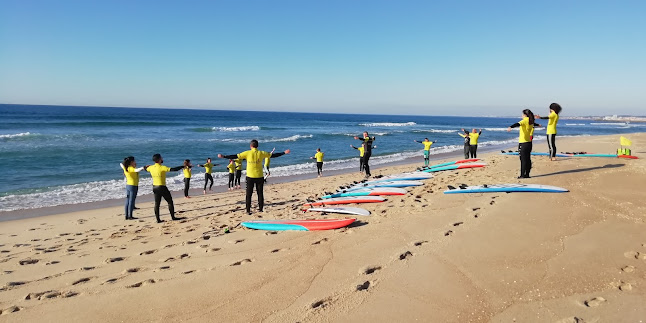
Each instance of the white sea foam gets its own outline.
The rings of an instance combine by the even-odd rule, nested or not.
[[[438,129],[430,129],[426,130],[414,130],[411,132],[416,133],[427,133],[425,132],[432,133],[453,133],[460,132],[460,130],[456,130]]]
[[[581,123],[567,123],[564,125],[569,126],[584,126],[587,124]]]
[[[414,122],[408,122],[404,123],[365,123],[359,124],[360,126],[371,127],[396,127],[407,126],[411,126],[418,125]]]
[[[23,132],[25,133],[12,134],[8,134],[0,135],[0,138],[3,139],[7,138],[5,139],[20,137],[32,135],[30,132]]]
[[[289,137],[283,138],[265,139],[262,141],[269,142],[277,142],[296,141],[300,139],[311,138],[314,136],[311,134],[307,135],[294,135]]]
[[[498,131],[502,132],[503,131],[507,131],[507,128],[483,128],[483,130],[488,131]]]
[[[212,130],[215,131],[227,132],[240,131],[256,131],[260,130],[260,126],[242,126],[240,127],[213,127]]]

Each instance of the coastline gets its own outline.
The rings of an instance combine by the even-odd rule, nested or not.
[[[414,321],[453,322],[634,322],[646,318],[646,239],[646,206],[642,187],[646,177],[646,132],[627,135],[634,142],[633,153],[641,158],[636,160],[597,158],[561,158],[554,162],[535,156],[531,179],[517,181],[519,158],[481,151],[488,167],[440,173],[403,197],[389,197],[386,202],[360,205],[373,213],[344,229],[312,232],[274,232],[243,229],[238,222],[255,218],[308,218],[316,215],[299,211],[304,200],[360,177],[357,172],[271,184],[265,188],[266,211],[248,216],[244,211],[243,193],[239,191],[196,196],[191,199],[175,198],[176,210],[185,220],[155,223],[151,203],[141,201],[138,221],[123,221],[121,205],[3,222],[0,228],[0,300],[1,322],[43,321],[85,322],[89,321],[276,322],[292,321],[313,322]],[[571,191],[563,194],[442,194],[447,185],[468,184],[525,183],[561,186]],[[608,152],[617,149],[619,135],[559,139],[558,150]],[[381,165],[372,175],[411,171],[421,164],[418,158],[415,164]],[[546,143],[535,144],[534,151],[547,151]],[[166,204],[162,202],[162,219],[169,220]],[[445,156],[437,162],[455,157]]]

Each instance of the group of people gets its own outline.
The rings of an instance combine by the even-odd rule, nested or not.
[[[181,166],[169,167],[163,165],[163,158],[159,153],[152,156],[153,164],[138,168],[134,156],[127,156],[120,165],[123,170],[126,180],[126,192],[125,215],[126,220],[136,219],[133,215],[138,188],[140,171],[148,171],[153,179],[154,211],[157,222],[164,222],[160,219],[159,210],[162,198],[166,200],[172,220],[180,219],[175,214],[172,196],[166,185],[166,173],[183,170],[184,178],[184,198],[190,198],[189,191],[193,165],[187,158]],[[255,188],[258,198],[259,212],[263,212],[264,204],[263,186],[266,181],[264,170],[269,174],[270,159],[291,153],[289,149],[277,153],[258,150],[258,140],[251,140],[249,150],[237,154],[227,155],[218,154],[218,158],[230,159],[227,167],[229,174],[229,190],[240,188],[240,183],[242,172],[242,161],[246,159],[246,193],[245,204],[247,213],[251,215],[251,199]],[[547,138],[550,155],[550,160],[556,160],[556,128],[562,108],[558,103],[552,103],[549,108],[551,113],[545,117],[534,115],[532,111],[528,109],[522,110],[522,120],[509,126],[508,131],[514,128],[520,128],[518,149],[521,163],[519,178],[528,178],[532,167],[531,156],[534,128],[541,126],[534,121],[537,119],[548,119]],[[366,177],[371,176],[369,161],[373,151],[377,146],[373,144],[376,138],[364,132],[362,137],[357,136],[353,138],[362,142],[359,147],[349,145],[353,148],[358,150],[360,155],[359,172],[365,172]],[[464,139],[464,152],[465,158],[477,158],[477,146],[482,130],[474,129],[470,132],[462,130],[460,134]],[[213,164],[211,158],[207,158],[206,163],[196,165],[205,169],[204,195],[213,185],[212,169],[218,164]],[[426,138],[422,141],[414,141],[424,145],[424,160],[425,166],[429,166],[430,149],[435,142]],[[323,174],[323,164],[324,154],[319,147],[315,155],[309,158],[316,160],[317,172],[320,178]]]

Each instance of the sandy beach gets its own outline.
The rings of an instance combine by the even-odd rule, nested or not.
[[[354,205],[372,211],[349,227],[332,231],[284,232],[248,230],[237,224],[257,217],[244,213],[244,190],[195,196],[188,200],[174,193],[175,207],[182,221],[171,221],[166,204],[162,201],[162,224],[156,224],[151,202],[138,202],[137,221],[125,221],[121,206],[0,222],[0,322],[160,322],[496,322],[646,322],[646,144],[646,133],[626,134],[633,142],[632,150],[639,160],[603,158],[561,158],[553,163],[545,157],[533,157],[532,179],[517,180],[520,165],[518,157],[489,153],[480,155],[488,167],[439,173],[404,196],[390,197],[386,202]],[[265,186],[265,219],[282,219],[342,216],[301,213],[301,206],[309,199],[363,177],[357,172]],[[565,187],[571,192],[558,194],[536,193],[442,194],[448,185],[471,184],[528,183]],[[616,152],[620,135],[558,138],[558,151]],[[423,164],[420,157],[419,163],[381,168],[372,173],[384,175],[410,171]],[[534,151],[547,152],[546,142],[534,142]]]

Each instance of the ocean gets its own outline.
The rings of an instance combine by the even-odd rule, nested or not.
[[[291,154],[271,160],[272,177],[316,173],[315,163],[311,158],[319,147],[325,154],[324,170],[358,169],[358,151],[351,148],[360,144],[353,136],[360,136],[364,130],[377,137],[370,165],[390,163],[421,155],[422,145],[413,141],[427,138],[438,141],[432,148],[432,154],[462,151],[463,139],[458,134],[461,128],[483,128],[479,147],[509,146],[517,142],[517,130],[507,134],[506,128],[521,118],[379,115],[234,111],[212,110],[8,105],[0,105],[0,169],[4,170],[0,184],[0,211],[7,211],[99,201],[124,197],[125,181],[119,165],[125,156],[134,155],[139,166],[152,164],[151,158],[154,153],[162,154],[166,166],[179,166],[188,158],[195,165],[203,163],[210,156],[219,165],[214,168],[215,186],[227,183],[226,160],[216,158],[218,153],[233,154],[248,150],[250,139],[260,140],[260,150],[291,150]],[[646,124],[631,124],[562,119],[559,123],[559,136],[581,136],[617,134],[646,131]],[[169,190],[183,189],[183,176],[180,171],[167,176]],[[152,182],[148,173],[142,171],[139,195],[152,194]],[[201,187],[204,182],[204,168],[194,168],[191,187]],[[544,130],[537,130],[535,140],[544,140]]]

